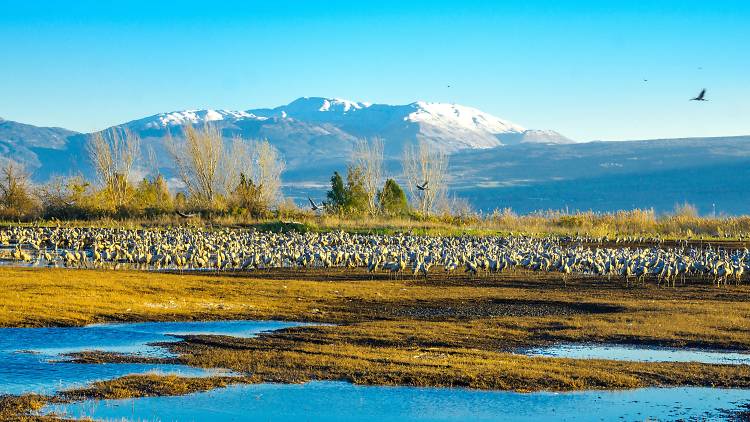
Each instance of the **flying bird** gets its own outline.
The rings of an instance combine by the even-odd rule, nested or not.
[[[320,208],[309,196],[308,199],[311,205],[312,210],[315,211],[319,210]]]
[[[428,186],[428,181],[426,181],[421,185],[417,184],[416,187],[419,189],[417,190],[423,191],[428,190],[427,184]]]
[[[704,88],[696,97],[691,99],[691,101],[708,101],[705,97],[706,89]]]
[[[184,213],[179,211],[175,211],[177,214],[178,215],[183,218],[190,218],[194,217],[198,215],[197,213]]]

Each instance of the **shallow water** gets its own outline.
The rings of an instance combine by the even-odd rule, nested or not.
[[[750,365],[750,354],[730,351],[717,351],[693,349],[685,349],[654,347],[648,347],[633,345],[596,344],[564,344],[530,349],[522,351],[523,354],[533,356],[543,356],[582,359],[600,359],[647,362],[696,362],[713,364]]]
[[[300,385],[267,384],[234,386],[185,396],[159,397],[120,400],[92,401],[46,407],[45,412],[53,411],[75,417],[90,417],[107,420],[120,419],[151,421],[253,421],[258,420],[289,421],[323,420],[330,421],[483,421],[507,420],[522,421],[561,420],[581,421],[644,420],[669,420],[693,418],[715,420],[723,415],[718,409],[733,409],[750,399],[750,390],[697,388],[654,388],[620,391],[595,391],[560,393],[543,392],[526,394],[522,393],[440,388],[358,386],[342,382],[312,382]]]
[[[172,335],[191,334],[211,334],[250,337],[261,332],[301,325],[300,323],[268,321],[212,321],[208,322],[165,322],[118,324],[101,324],[82,327],[18,328],[0,328],[0,394],[19,394],[31,392],[50,393],[61,389],[84,385],[93,381],[109,379],[129,374],[152,372],[176,374],[188,376],[205,376],[228,372],[219,370],[209,370],[179,365],[145,364],[78,364],[67,362],[59,362],[61,354],[89,350],[95,350],[136,354],[148,356],[168,356],[166,350],[146,344],[154,342],[177,341]]]
[[[423,421],[504,420],[530,421],[543,420],[634,420],[717,419],[725,415],[717,409],[734,409],[750,400],[750,390],[698,388],[653,388],[622,391],[590,391],[566,393],[541,392],[525,394],[510,392],[439,388],[359,386],[341,382],[312,382],[300,385],[266,384],[237,386],[184,396],[84,402],[46,407],[44,411],[63,412],[72,417],[90,417],[105,419],[180,421],[243,420]],[[152,372],[196,376],[226,373],[178,365],[140,364],[78,364],[54,361],[62,358],[60,354],[88,350],[99,350],[155,356],[169,356],[166,351],[147,343],[179,340],[172,335],[213,334],[249,337],[261,332],[302,325],[298,323],[267,321],[216,321],[212,322],[167,322],[93,325],[84,327],[48,328],[0,328],[0,394],[46,393],[128,374]],[[749,364],[750,356],[733,352],[687,350],[614,345],[561,345],[524,351],[531,355],[652,361],[695,361],[713,363]]]

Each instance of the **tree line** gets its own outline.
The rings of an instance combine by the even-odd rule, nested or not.
[[[46,219],[86,219],[106,217],[130,218],[137,217],[152,217],[172,213],[231,214],[264,217],[281,202],[281,177],[285,164],[278,151],[267,140],[251,141],[236,137],[226,142],[218,128],[208,125],[198,128],[187,124],[182,129],[182,135],[179,139],[168,134],[164,145],[176,173],[170,180],[161,172],[155,149],[150,145],[143,152],[140,138],[129,130],[116,128],[93,134],[88,139],[86,150],[95,178],[89,180],[80,175],[66,177],[58,176],[41,185],[33,186],[29,173],[20,164],[8,159],[3,160],[0,178],[0,218],[13,220]]]
[[[448,160],[446,154],[424,142],[406,146],[402,159],[402,172],[407,187],[406,192],[393,177],[385,177],[383,150],[384,146],[382,139],[376,138],[372,140],[360,140],[355,143],[350,164],[347,168],[345,179],[337,170],[330,179],[331,188],[326,195],[326,200],[322,203],[325,212],[336,214],[351,215],[361,214],[395,216],[404,216],[408,215],[425,216],[437,211],[447,211],[447,168]],[[385,180],[381,188],[380,183]]]
[[[209,125],[198,127],[185,125],[179,138],[167,135],[164,146],[175,173],[168,179],[163,173],[153,145],[143,149],[139,136],[125,129],[116,128],[93,134],[89,137],[86,149],[95,179],[89,180],[82,176],[56,177],[41,185],[34,185],[29,174],[23,166],[9,159],[1,160],[0,179],[0,220],[122,218],[148,218],[177,213],[184,216],[199,214],[206,216],[227,215],[257,218],[271,217],[282,212],[300,212],[292,202],[283,198],[281,177],[285,167],[283,157],[267,140],[252,141],[237,137],[226,141],[219,128]],[[345,176],[336,171],[330,179],[331,187],[320,207],[324,213],[340,215],[382,215],[391,216],[428,215],[433,212],[447,209],[447,155],[423,142],[407,146],[402,157],[404,188],[392,177],[387,177],[384,169],[383,140],[377,139],[355,141]],[[429,188],[417,189],[423,184],[428,184]]]

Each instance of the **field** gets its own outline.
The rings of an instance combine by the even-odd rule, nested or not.
[[[247,216],[222,215],[185,219],[172,214],[138,219],[93,218],[89,220],[54,220],[23,223],[14,220],[0,221],[0,227],[30,226],[69,227],[121,227],[130,228],[169,227],[185,225],[204,228],[226,227],[251,228],[266,231],[282,231],[292,229],[323,232],[341,230],[348,232],[390,234],[404,232],[431,235],[490,235],[514,233],[539,236],[550,235],[609,237],[656,237],[664,239],[720,239],[747,240],[750,236],[750,216],[699,216],[694,207],[688,204],[676,205],[674,213],[658,214],[652,209],[637,209],[612,212],[597,212],[589,211],[571,213],[555,210],[539,211],[529,214],[518,214],[509,209],[499,209],[489,213],[472,212],[426,216],[415,215],[399,217],[360,215],[317,214],[311,211],[296,208],[292,210],[275,212],[275,218],[254,218]]]
[[[215,336],[190,336],[168,347],[180,354],[180,361],[194,366],[230,368],[248,375],[240,379],[187,379],[153,376],[134,376],[98,383],[91,387],[40,400],[66,400],[87,397],[106,398],[161,394],[181,394],[236,382],[342,380],[365,384],[448,386],[526,391],[547,390],[614,389],[653,386],[699,385],[703,386],[750,387],[750,368],[744,365],[715,365],[691,363],[647,363],[529,357],[512,353],[518,349],[559,342],[598,342],[747,350],[750,346],[750,287],[744,285],[716,287],[705,281],[692,281],[669,289],[650,284],[628,287],[621,281],[575,276],[564,283],[560,275],[515,271],[480,277],[432,275],[428,280],[407,276],[396,278],[361,270],[283,269],[236,273],[169,273],[0,267],[0,327],[31,327],[87,324],[96,322],[231,319],[272,319],[336,324],[298,327],[249,339]],[[17,414],[39,402],[33,397],[0,400],[0,415]],[[111,354],[78,356],[83,361],[118,361],[124,357]]]

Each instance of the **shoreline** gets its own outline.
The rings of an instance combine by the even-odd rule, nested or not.
[[[150,394],[184,394],[222,383],[348,381],[355,384],[448,387],[520,391],[572,391],[594,389],[625,389],[656,386],[702,386],[750,388],[750,366],[665,362],[642,362],[527,356],[511,353],[519,348],[564,343],[599,343],[741,351],[750,350],[750,303],[746,303],[750,285],[716,287],[703,283],[667,288],[648,284],[634,288],[577,276],[563,283],[560,276],[519,271],[492,277],[444,276],[428,280],[332,270],[284,270],[226,274],[177,274],[145,272],[2,267],[0,326],[80,326],[90,323],[245,319],[299,321],[334,325],[304,325],[248,338],[221,336],[183,336],[181,341],[161,345],[178,355],[175,362],[203,368],[225,368],[244,375],[239,378],[173,378],[169,376],[125,376],[66,393],[79,398],[119,398]],[[112,353],[86,353],[75,356],[89,362],[138,361]],[[22,403],[36,403],[33,397],[21,396],[0,402],[0,414]],[[32,411],[26,406],[16,416]]]

